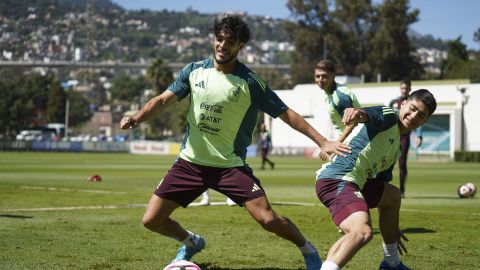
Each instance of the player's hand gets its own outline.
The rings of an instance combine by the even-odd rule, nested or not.
[[[415,141],[417,149],[418,148],[421,146],[422,142],[422,137],[416,137]]]
[[[368,115],[362,109],[354,108],[348,108],[344,110],[343,118],[342,119],[342,123],[346,126],[358,123],[366,122],[368,119]]]
[[[120,122],[120,128],[124,130],[137,127],[138,123],[136,120],[129,116],[124,116]]]
[[[346,153],[350,154],[351,152],[351,147],[346,144],[343,143],[338,141],[327,141],[322,145],[322,149],[320,155],[320,159],[324,161],[329,159],[334,155],[346,156]]]
[[[397,248],[399,252],[400,255],[404,255],[404,254],[408,253],[408,252],[402,240],[406,242],[410,241],[409,240],[401,230],[399,230],[398,233]]]

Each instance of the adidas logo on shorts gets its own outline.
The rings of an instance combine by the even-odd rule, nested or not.
[[[260,189],[257,184],[254,184],[251,192],[255,192],[259,190],[260,190]]]

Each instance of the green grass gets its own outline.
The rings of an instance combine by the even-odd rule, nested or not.
[[[143,228],[141,221],[144,210],[141,206],[147,202],[160,179],[170,167],[174,157],[145,156],[120,154],[48,153],[0,153],[0,269],[162,269],[173,257],[179,245],[176,241],[157,235]],[[472,163],[431,163],[410,161],[409,166],[409,179],[401,213],[401,226],[411,241],[407,245],[409,253],[401,259],[415,270],[452,269],[477,269],[480,262],[480,205],[478,199],[457,199],[456,189],[460,184],[469,181],[480,187],[480,165]],[[250,217],[243,208],[223,206],[181,208],[172,216],[189,230],[202,234],[208,243],[206,249],[194,257],[194,261],[204,269],[224,270],[243,269],[304,269],[302,257],[294,245],[262,230]],[[290,218],[319,250],[324,259],[329,248],[339,237],[326,208],[319,203],[314,191],[314,175],[319,166],[319,161],[300,158],[273,158],[277,163],[276,170],[256,171],[272,202],[298,202],[315,204],[313,206],[273,205],[277,212]],[[382,258],[377,211],[372,210],[375,238],[358,253],[344,269],[376,269]],[[103,182],[87,182],[88,177],[94,174],[102,174]],[[225,201],[223,195],[212,192],[213,201]],[[259,168],[259,159],[250,159],[253,169]],[[62,210],[62,207],[79,207],[73,210]],[[100,208],[88,209],[89,205]],[[49,210],[40,208],[58,208]]]

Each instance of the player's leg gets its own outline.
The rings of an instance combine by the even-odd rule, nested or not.
[[[266,196],[264,196],[246,202],[244,203],[246,209],[255,220],[266,230],[270,232],[274,233],[283,238],[290,241],[298,246],[303,246],[306,242],[306,240],[295,225],[287,218],[281,216],[274,212]]]
[[[267,153],[268,149],[262,147],[261,150],[261,169],[264,170],[265,168],[265,164],[267,161]]]
[[[145,212],[143,218],[143,223],[146,228],[150,230],[171,238],[175,239],[180,241],[186,238],[188,234],[186,230],[181,227],[179,223],[174,220],[170,218],[171,213],[180,206],[176,203],[172,201],[161,198],[154,194],[153,194],[148,204]]]
[[[206,190],[202,178],[198,176],[201,169],[194,164],[179,159],[162,180],[155,191],[150,200],[143,218],[143,223],[145,227],[153,231],[176,240],[185,244],[178,250],[174,261],[181,260],[189,260],[195,254],[203,249],[205,245],[204,239],[200,236],[186,230],[176,221],[170,217],[174,210],[180,206],[186,207],[202,193]]]
[[[358,211],[347,217],[343,222],[339,224],[340,229],[345,233],[330,249],[327,255],[326,261],[334,263],[339,268],[343,267],[356,253],[361,248],[371,240],[373,235],[368,212]]]
[[[359,189],[355,184],[345,181],[337,179],[319,179],[316,184],[317,195],[321,202],[329,208],[335,224],[342,230],[344,234],[330,249],[328,253],[327,258],[322,267],[321,270],[332,269],[339,269],[343,266],[355,255],[357,251],[371,240],[372,236],[372,232],[370,218],[366,201],[361,195]]]
[[[278,215],[272,208],[266,196],[257,198],[245,202],[245,207],[252,217],[267,231],[274,233],[278,236],[287,240],[295,244],[300,250],[304,258],[307,270],[319,270],[321,266],[321,260],[316,249],[312,244],[308,242],[294,223],[286,217]]]
[[[408,136],[402,136],[400,141],[401,145],[400,143],[401,154],[398,162],[399,166],[399,180],[400,188],[402,195],[405,193],[405,186],[408,173],[407,169],[407,165],[408,153],[410,145],[410,140]]]
[[[370,191],[364,190],[365,195],[368,196],[374,190],[375,194],[380,194],[380,189],[382,194],[377,206],[379,213],[379,226],[383,241],[384,259],[380,265],[380,269],[391,270],[408,270],[409,268],[402,264],[399,257],[398,250],[400,238],[399,221],[399,214],[401,203],[401,193],[398,188],[390,184],[379,181],[371,181],[369,187],[365,187]]]
[[[224,194],[234,201],[239,205],[243,205],[252,217],[267,231],[274,233],[298,246],[304,257],[307,266],[307,270],[319,270],[321,262],[315,247],[306,240],[295,225],[287,218],[279,215],[273,210],[259,181],[253,174],[252,170],[248,166],[240,167],[225,169],[222,173],[222,178],[217,182],[208,184],[214,189]]]

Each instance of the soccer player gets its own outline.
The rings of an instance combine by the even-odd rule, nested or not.
[[[356,97],[350,89],[344,85],[339,84],[335,80],[335,67],[331,61],[327,60],[321,60],[316,66],[314,72],[315,82],[321,90],[322,89],[325,93],[325,101],[327,104],[327,109],[338,137],[342,133],[345,127],[342,121],[343,113],[346,108],[359,108],[361,107]]]
[[[399,259],[398,251],[402,254],[407,251],[401,240],[409,241],[399,229],[399,212],[401,204],[401,193],[399,189],[387,182],[392,179],[392,171],[400,153],[400,138],[401,134],[407,133],[425,123],[436,108],[436,101],[434,97],[428,90],[421,89],[412,93],[403,103],[398,112],[392,108],[379,106],[363,108],[349,108],[345,110],[342,122],[347,125],[358,124],[344,141],[352,147],[352,154],[345,156],[337,156],[331,161],[323,165],[317,173],[316,190],[318,198],[329,209],[334,222],[345,233],[330,249],[321,270],[337,270],[344,266],[355,254],[358,250],[369,242],[373,236],[369,212],[369,208],[378,208],[379,214],[379,226],[383,241],[384,260],[380,264],[380,270],[410,270]]]
[[[405,189],[406,179],[408,174],[407,165],[408,152],[410,147],[410,136],[411,132],[408,132],[401,135],[400,141],[400,145],[401,153],[398,163],[399,167],[399,174],[400,190],[402,193],[402,199],[405,195]],[[402,102],[407,99],[410,93],[411,89],[411,80],[403,80],[400,85],[400,96],[390,101],[389,106],[394,108],[398,110],[401,106]],[[421,146],[422,140],[422,128],[415,129],[416,137],[415,143],[417,148]]]
[[[256,125],[258,110],[265,112],[274,118],[279,117],[293,128],[309,137],[326,152],[344,155],[350,151],[350,147],[340,142],[332,142],[325,139],[298,114],[286,106],[261,78],[236,59],[238,55],[249,39],[250,33],[248,26],[239,15],[228,15],[215,21],[214,27],[213,58],[189,64],[182,70],[174,82],[161,94],[153,98],[133,117],[124,117],[121,121],[121,129],[132,128],[162,112],[170,105],[183,99],[189,95],[190,105],[187,116],[187,128],[179,156],[172,167],[160,182],[150,200],[143,218],[143,223],[146,228],[183,243],[173,261],[189,260],[206,245],[204,238],[185,229],[176,221],[171,218],[172,212],[180,206],[185,207],[208,188],[213,189],[224,194],[246,209],[253,218],[265,229],[295,244],[303,254],[307,270],[319,270],[321,263],[318,253],[313,245],[308,242],[294,224],[287,218],[279,215],[272,209],[261,184],[245,161],[247,148],[251,143],[253,131]]]
[[[271,137],[269,132],[266,128],[265,122],[260,124],[259,133],[259,146],[261,154],[261,169],[264,170],[265,168],[265,163],[269,164],[272,170],[274,169],[275,165],[275,163],[271,161],[268,157],[269,152],[271,148]]]

